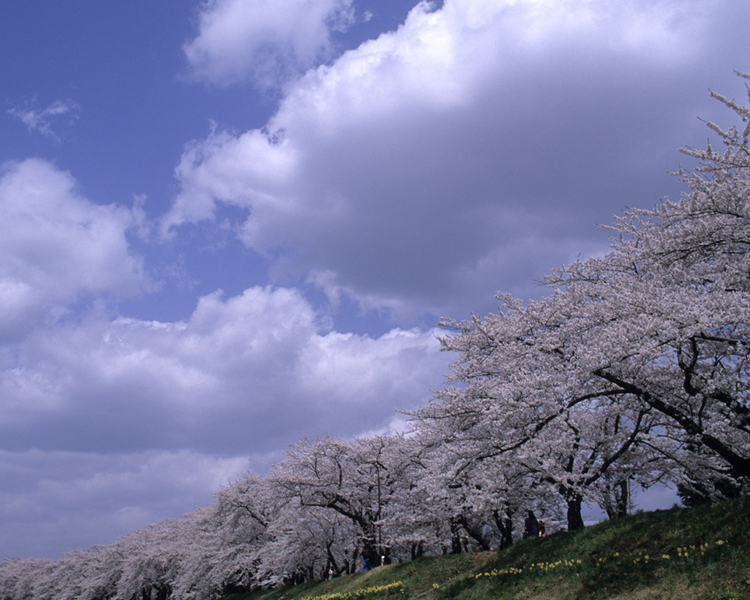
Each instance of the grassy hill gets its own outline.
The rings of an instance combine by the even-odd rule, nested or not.
[[[750,598],[750,498],[744,498],[691,508],[677,508],[640,514],[614,521],[607,521],[576,532],[560,533],[544,538],[525,540],[500,553],[479,553],[419,559],[410,563],[386,566],[366,573],[347,576],[333,580],[251,594],[229,596],[226,600],[341,600],[368,599],[383,600],[421,598],[428,600],[545,599],[592,599],[613,598],[623,600],[667,599],[682,600],[700,599],[725,600]]]

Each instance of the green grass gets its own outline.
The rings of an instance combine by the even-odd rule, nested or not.
[[[249,594],[229,596],[227,600],[299,600],[306,598],[349,600],[364,598],[382,600],[421,598],[428,600],[535,600],[539,599],[582,600],[610,598],[623,600],[674,599],[736,600],[750,598],[750,497],[687,509],[681,508],[640,514],[614,521],[608,521],[572,533],[560,533],[544,538],[525,540],[502,552],[424,558],[408,563],[382,567],[364,574],[351,575],[333,580]]]

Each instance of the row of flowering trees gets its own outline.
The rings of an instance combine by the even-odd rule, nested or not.
[[[611,518],[626,514],[630,481],[647,487],[658,481],[672,481],[691,499],[750,493],[750,404],[748,397],[750,290],[750,109],[715,94],[738,115],[743,127],[724,130],[709,123],[723,143],[723,149],[685,150],[700,163],[696,171],[679,173],[690,188],[680,201],[663,203],[651,210],[629,210],[612,224],[612,252],[562,267],[547,277],[551,295],[530,303],[502,295],[499,313],[461,322],[445,321],[444,347],[458,356],[449,382],[430,403],[411,414],[413,429],[409,434],[345,440],[330,436],[297,442],[265,478],[247,474],[219,492],[210,506],[129,534],[111,544],[65,554],[59,560],[19,559],[0,563],[0,600],[65,599],[212,598],[237,589],[251,589],[336,575],[386,561],[406,561],[423,554],[502,548],[519,538],[526,510],[534,510],[554,527],[582,528],[581,506],[596,502]]]
[[[1,600],[49,599],[59,600],[152,599],[209,599],[231,592],[305,581],[353,572],[367,565],[374,567],[385,561],[406,561],[422,554],[466,550],[470,546],[490,548],[492,533],[482,526],[485,519],[491,525],[491,515],[457,504],[450,491],[429,480],[417,438],[398,435],[347,440],[326,436],[293,444],[286,459],[273,467],[266,477],[246,474],[217,493],[211,505],[198,509],[180,519],[169,519],[130,533],[108,545],[67,553],[57,560],[19,559],[0,562],[0,596]]]
[[[612,251],[604,257],[578,261],[555,271],[545,280],[554,292],[542,300],[525,303],[504,295],[499,313],[458,323],[444,322],[456,332],[442,340],[444,347],[460,355],[452,374],[453,385],[439,392],[435,401],[415,414],[436,441],[454,447],[468,466],[488,461],[518,467],[539,486],[546,483],[556,488],[566,503],[570,528],[583,526],[579,510],[583,499],[598,497],[611,515],[623,512],[623,490],[632,478],[646,485],[668,476],[693,498],[750,492],[750,403],[748,397],[750,345],[750,109],[720,95],[713,95],[739,116],[743,127],[724,130],[709,123],[723,143],[723,150],[684,150],[700,162],[695,172],[678,172],[691,190],[677,202],[666,201],[652,210],[629,210],[609,227],[614,233]]]
[[[743,126],[727,130],[708,124],[723,142],[723,150],[684,150],[700,162],[695,172],[678,172],[691,189],[679,202],[665,202],[650,210],[630,210],[612,224],[613,244],[610,254],[564,266],[546,278],[554,293],[539,301],[526,303],[504,296],[501,311],[486,318],[447,324],[458,332],[442,340],[447,349],[460,353],[452,378],[461,385],[444,389],[433,404],[417,413],[436,437],[460,448],[470,462],[494,459],[521,465],[538,480],[554,484],[568,505],[570,525],[582,525],[577,515],[581,499],[599,494],[609,511],[622,511],[622,488],[633,477],[646,485],[666,475],[695,497],[747,493],[750,482],[750,404],[748,400],[748,320],[750,316],[750,109],[720,95],[713,95],[737,114]]]

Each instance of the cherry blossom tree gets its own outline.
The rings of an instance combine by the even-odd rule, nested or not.
[[[388,555],[388,546],[382,538],[381,520],[396,482],[388,461],[390,449],[394,442],[394,438],[382,436],[359,439],[349,442],[330,436],[321,436],[312,444],[306,438],[292,446],[285,461],[276,466],[270,477],[280,494],[289,499],[296,499],[302,506],[328,508],[346,517],[359,528],[363,556],[374,566],[380,564],[381,556]]]
[[[710,124],[726,146],[722,154],[710,148],[685,152],[701,162],[695,172],[678,172],[691,189],[679,202],[665,202],[650,210],[630,210],[614,222],[613,251],[603,258],[593,258],[560,268],[545,279],[554,292],[543,300],[525,302],[501,295],[501,310],[482,319],[442,323],[454,332],[440,339],[446,349],[458,353],[449,384],[430,405],[413,413],[420,426],[475,461],[502,456],[508,462],[520,462],[534,477],[555,487],[567,502],[569,528],[581,527],[580,501],[599,497],[616,515],[622,508],[612,507],[612,490],[636,477],[644,486],[666,476],[715,491],[723,489],[747,490],[750,467],[750,409],[748,405],[748,350],[750,206],[748,127],[725,130]],[[716,94],[746,124],[750,118],[747,108]]]
[[[30,598],[45,600],[104,600],[117,597],[117,587],[122,571],[122,555],[114,545],[94,546],[89,549],[65,553],[58,560],[40,559],[28,559],[8,560],[0,563],[0,598],[10,600]]]
[[[657,466],[640,459],[644,449],[638,442],[653,426],[649,408],[633,401],[627,393],[613,394],[593,378],[571,368],[570,353],[578,337],[564,330],[570,320],[565,310],[549,301],[534,302],[524,305],[507,297],[504,312],[481,319],[475,318],[463,323],[447,323],[456,333],[441,339],[445,347],[459,353],[460,357],[454,367],[450,385],[437,393],[434,401],[414,413],[419,429],[431,439],[444,440],[463,461],[481,463],[494,462],[496,472],[512,474],[509,481],[524,481],[525,486],[540,495],[545,486],[558,492],[567,504],[569,529],[582,528],[581,506],[584,499],[594,499],[598,485],[619,470],[623,478],[640,475],[647,479]]]
[[[231,592],[252,590],[261,585],[264,548],[274,537],[268,531],[279,511],[279,504],[268,481],[253,474],[249,473],[234,481],[215,495],[214,501],[210,506],[197,509],[188,515],[181,523],[179,565],[173,584],[174,595],[181,598],[204,598],[217,597]]]
[[[54,569],[55,561],[47,559],[23,558],[25,559],[5,560],[0,563],[0,597],[4,600],[31,600],[35,598],[45,598],[39,592],[39,587],[43,589],[50,584],[48,576]]]
[[[322,507],[302,505],[297,498],[287,502],[271,526],[270,530],[273,539],[262,548],[262,570],[261,579],[263,585],[275,585],[285,583],[297,583],[354,572],[359,542],[359,530],[348,518],[335,511]]]
[[[723,149],[682,150],[700,163],[694,171],[679,170],[678,174],[690,188],[678,202],[666,201],[651,210],[630,209],[610,227],[616,235],[612,253],[603,259],[578,262],[553,274],[549,283],[579,298],[575,315],[585,315],[594,345],[588,351],[592,359],[586,366],[591,374],[614,390],[631,394],[660,415],[670,444],[654,446],[682,464],[680,471],[688,482],[718,492],[721,487],[747,492],[750,479],[750,402],[748,398],[748,368],[750,293],[750,109],[714,92],[713,96],[733,111],[742,124],[725,130],[712,123],[707,124],[723,144]]]

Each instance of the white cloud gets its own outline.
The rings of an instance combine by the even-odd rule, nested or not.
[[[77,120],[81,107],[77,103],[70,99],[54,101],[44,109],[38,109],[27,107],[9,109],[7,112],[18,119],[27,126],[30,132],[35,132],[60,142],[59,136],[53,131],[52,126],[54,122],[58,121],[63,117],[67,116],[68,120]]]
[[[432,332],[394,330],[378,338],[327,331],[317,322],[316,314],[296,290],[265,288],[249,288],[242,295],[225,299],[218,293],[203,297],[187,322],[167,323],[122,319],[111,322],[92,316],[74,325],[62,325],[27,340],[13,357],[6,356],[6,368],[0,375],[0,396],[4,407],[0,433],[6,448],[20,451],[35,448],[81,452],[134,452],[138,449],[189,449],[200,452],[242,454],[249,446],[260,452],[273,452],[305,433],[333,432],[342,436],[355,435],[390,422],[396,408],[416,408],[441,382],[448,365]]]
[[[330,35],[332,30],[345,28],[353,18],[352,0],[255,0],[251,2],[244,0],[214,0],[204,4],[199,16],[199,32],[196,38],[182,46],[194,79],[222,85],[250,79],[263,86],[273,86],[331,56],[332,49]]]
[[[303,435],[330,433],[346,437],[394,427],[398,408],[416,408],[442,381],[448,362],[432,332],[394,330],[380,337],[330,332],[298,290],[257,286],[228,299],[219,292],[201,298],[188,321],[169,323],[122,318],[112,321],[94,313],[50,326],[40,335],[29,335],[0,355],[0,440],[0,522],[7,523],[0,555],[31,554],[107,542],[129,530],[166,517],[173,517],[209,501],[209,495],[248,467],[259,473],[283,457],[284,449]],[[16,539],[24,530],[31,540]]]
[[[330,297],[346,292],[367,308],[385,309],[405,318],[428,311],[438,315],[466,313],[466,307],[489,301],[497,290],[533,295],[533,287],[508,287],[537,277],[581,253],[602,251],[607,239],[592,224],[607,221],[627,205],[649,205],[680,188],[665,174],[679,163],[678,146],[706,138],[695,116],[712,103],[704,89],[723,68],[722,82],[731,84],[738,50],[736,37],[713,38],[721,25],[740,26],[731,2],[718,0],[709,8],[702,2],[496,0],[448,0],[440,11],[417,5],[401,28],[346,53],[329,66],[318,67],[291,86],[278,111],[265,128],[236,135],[220,131],[188,147],[176,172],[182,188],[163,224],[165,230],[213,216],[217,202],[242,207],[250,211],[241,235],[247,246],[269,256],[283,255],[283,264],[326,284]]]
[[[34,325],[40,319],[54,318],[81,297],[112,293],[123,294],[136,294],[146,282],[140,259],[130,253],[125,233],[132,223],[131,211],[111,205],[102,206],[93,204],[79,194],[72,176],[44,160],[31,159],[20,162],[7,163],[0,168],[0,309],[0,341]]]

